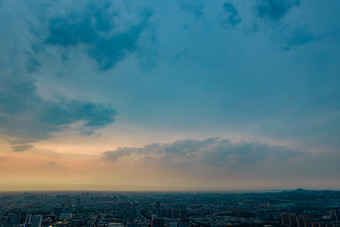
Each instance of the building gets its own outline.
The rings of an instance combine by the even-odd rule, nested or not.
[[[32,218],[31,227],[41,227],[42,219],[42,215],[33,215]]]
[[[155,204],[155,213],[158,218],[162,217],[161,216],[160,203],[158,200]]]
[[[32,221],[32,214],[27,214],[25,220],[24,224],[26,224],[30,225]]]
[[[169,227],[178,227],[178,226],[177,222],[174,222],[170,223]]]
[[[163,225],[163,219],[156,217],[156,215],[153,215],[152,218],[151,223],[151,227],[162,227]]]

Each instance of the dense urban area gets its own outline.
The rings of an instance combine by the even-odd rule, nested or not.
[[[149,226],[156,227],[160,226],[175,227],[204,226],[266,226],[321,227],[340,226],[340,191],[315,191],[299,189],[290,191],[252,192],[243,193],[217,192],[106,192],[0,192],[0,227],[39,227],[98,226]]]

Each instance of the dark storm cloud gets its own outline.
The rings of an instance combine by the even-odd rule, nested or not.
[[[233,4],[229,3],[230,2],[225,2],[223,6],[224,12],[225,10],[226,17],[224,21],[222,22],[227,23],[234,27],[235,26],[239,23],[241,22],[241,18],[240,18],[236,9]]]
[[[50,34],[45,41],[46,44],[62,46],[65,50],[80,45],[86,45],[86,51],[89,57],[95,60],[101,70],[105,71],[113,67],[119,62],[123,61],[126,57],[128,55],[136,51],[138,41],[143,31],[147,28],[149,19],[152,14],[151,9],[144,9],[138,13],[139,21],[134,24],[130,24],[128,28],[121,30],[118,29],[119,25],[115,21],[119,20],[119,12],[111,11],[111,8],[109,4],[89,4],[83,11],[77,12],[72,12],[66,15],[54,18],[49,23],[48,29]]]
[[[259,17],[269,19],[274,21],[278,21],[287,13],[288,13],[291,8],[294,7],[298,6],[300,2],[300,0],[259,0],[257,5],[256,6],[256,10]]]
[[[7,135],[21,138],[44,139],[48,138],[51,132],[56,132],[68,127],[71,123],[82,122],[80,129],[82,133],[89,134],[93,133],[95,129],[101,128],[114,122],[115,110],[109,106],[87,101],[73,99],[59,98],[52,100],[46,100],[37,95],[36,90],[35,80],[27,76],[6,75],[4,72],[0,77],[0,118],[1,132]],[[13,150],[21,151],[19,146]]]
[[[22,152],[33,148],[34,146],[30,144],[24,144],[26,145],[21,145],[13,146],[12,149],[13,152]]]

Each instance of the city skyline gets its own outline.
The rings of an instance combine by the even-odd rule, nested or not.
[[[293,0],[219,1],[207,2],[202,0],[154,1],[58,1],[53,2],[12,0],[0,2],[0,191],[62,190],[135,191],[221,191],[287,189],[340,189],[340,13],[340,1]]]

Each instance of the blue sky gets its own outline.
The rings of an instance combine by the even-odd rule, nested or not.
[[[64,1],[0,1],[0,131],[2,144],[0,162],[8,161],[9,167],[12,153],[30,153],[44,156],[44,149],[58,153],[61,146],[71,153],[94,155],[99,162],[116,163],[122,160],[141,166],[150,165],[149,160],[155,160],[155,169],[175,167],[179,174],[194,176],[195,170],[189,170],[185,167],[201,165],[208,168],[198,183],[220,174],[230,174],[230,179],[253,177],[262,179],[266,186],[299,186],[313,187],[313,181],[319,182],[314,187],[340,187],[339,183],[334,183],[339,176],[340,144],[340,3],[336,1],[276,0],[234,1],[202,1],[198,0],[158,1]],[[271,178],[285,179],[283,185],[271,183]],[[301,178],[310,179],[297,185]],[[92,150],[83,150],[87,144]],[[311,168],[318,165],[318,171]],[[239,186],[246,189],[246,183]],[[125,178],[133,180],[132,175]],[[294,180],[288,180],[293,174]]]

